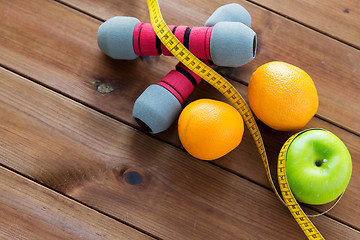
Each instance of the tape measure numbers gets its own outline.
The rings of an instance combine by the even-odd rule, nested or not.
[[[292,136],[285,142],[280,151],[278,159],[278,166],[277,170],[279,183],[281,192],[284,200],[286,204],[292,215],[305,234],[309,239],[324,239],[320,233],[309,219],[297,202],[290,189],[286,176],[285,168],[285,164],[286,154],[289,146],[296,136],[302,133],[302,132]]]
[[[181,62],[192,71],[213,86],[231,102],[241,115],[255,142],[259,152],[265,168],[267,177],[273,190],[277,196],[288,208],[308,239],[324,239],[320,233],[312,223],[301,208],[292,194],[287,181],[285,173],[285,157],[288,146],[296,135],[293,136],[284,144],[279,156],[278,172],[280,187],[284,200],[281,197],[274,184],[270,173],[270,169],[264,145],[263,140],[253,115],[248,105],[238,91],[223,77],[192,54],[174,35],[167,26],[162,17],[157,0],[147,0],[147,2],[150,14],[151,23],[157,36],[168,50]]]

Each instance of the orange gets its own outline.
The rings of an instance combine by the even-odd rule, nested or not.
[[[178,124],[178,131],[180,140],[184,148],[193,156],[202,160],[213,160],[222,157],[231,151],[239,145],[242,139],[244,128],[243,120],[239,112],[235,108],[228,104],[220,101],[209,99],[201,99],[192,102],[184,108],[179,117]]]
[[[248,97],[250,106],[256,116],[264,123],[275,130],[288,131],[297,130],[305,126],[316,113],[319,105],[318,95],[314,83],[308,74],[300,68],[284,62],[274,61],[265,64],[259,67],[252,75],[248,87]]]

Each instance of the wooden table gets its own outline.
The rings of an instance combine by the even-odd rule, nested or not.
[[[135,100],[148,85],[158,82],[177,63],[176,59],[169,57],[150,57],[129,61],[116,61],[105,56],[99,49],[96,41],[97,29],[103,21],[117,15],[133,16],[144,22],[150,21],[145,0],[104,1],[96,0],[32,0],[0,0],[0,239],[276,239],[307,239],[289,213],[271,190],[260,157],[247,129],[241,144],[229,154],[212,162],[196,160],[184,151],[178,139],[176,124],[162,134],[150,135],[142,131],[132,119],[132,108]],[[217,68],[246,98],[247,83],[257,67],[272,60],[281,60],[302,68],[312,77],[318,89],[320,104],[318,112],[305,128],[318,127],[330,130],[343,140],[352,155],[353,173],[348,189],[338,205],[328,213],[312,220],[326,239],[360,239],[360,96],[360,0],[327,1],[238,0],[252,15],[252,27],[258,35],[258,51],[255,60],[240,68]],[[160,0],[160,5],[167,24],[201,26],[216,8],[231,1]],[[283,143],[294,132],[280,132],[272,130],[258,121],[264,139],[274,179],[278,153]],[[186,103],[199,98],[225,99],[206,83],[202,81]],[[307,213],[320,212],[328,206],[303,206]],[[129,180],[134,177],[139,181],[138,185]]]

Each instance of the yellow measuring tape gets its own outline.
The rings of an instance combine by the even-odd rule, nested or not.
[[[324,239],[323,237],[313,224],[309,219],[297,202],[292,193],[289,187],[285,171],[285,160],[288,147],[296,136],[302,133],[295,134],[288,139],[282,147],[279,154],[278,161],[278,169],[277,167],[279,186],[280,184],[280,190],[285,201],[286,205],[297,222],[305,234],[309,239]]]
[[[320,233],[308,218],[299,205],[292,194],[287,181],[285,173],[285,159],[287,148],[296,135],[292,136],[284,145],[281,150],[279,157],[278,172],[280,187],[284,200],[281,197],[276,189],[271,176],[269,165],[263,141],[259,130],[250,108],[242,97],[234,87],[223,77],[192,54],[174,35],[167,26],[162,17],[157,0],[147,0],[147,2],[150,14],[151,23],[157,36],[168,50],[181,62],[192,71],[213,86],[231,102],[241,115],[251,134],[255,142],[266,170],[267,177],[273,190],[281,201],[286,205],[301,228],[308,238],[317,240],[324,239]]]

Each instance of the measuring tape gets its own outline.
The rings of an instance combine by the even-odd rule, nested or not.
[[[285,166],[285,161],[288,148],[296,136],[303,133],[303,131],[292,136],[285,142],[280,151],[278,159],[278,166],[277,170],[278,174],[278,179],[280,187],[281,192],[285,203],[288,208],[296,221],[303,231],[308,238],[309,239],[324,239],[320,233],[309,219],[297,202],[293,195],[291,191],[286,177]]]
[[[218,90],[223,95],[228,99],[241,115],[255,142],[258,149],[265,168],[267,177],[273,190],[279,199],[286,205],[305,234],[310,239],[315,240],[324,239],[320,233],[300,207],[290,190],[285,173],[285,158],[288,147],[293,139],[298,135],[296,134],[289,138],[282,148],[278,160],[278,174],[281,193],[282,193],[284,200],[281,197],[275,187],[270,173],[270,169],[262,137],[259,130],[253,115],[248,105],[236,89],[223,77],[192,54],[174,35],[167,26],[162,17],[157,0],[147,0],[152,25],[156,34],[166,48],[181,62],[188,68],[207,82]]]

